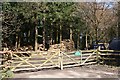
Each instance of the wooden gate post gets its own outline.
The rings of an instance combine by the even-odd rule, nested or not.
[[[99,65],[99,60],[100,54],[99,56],[100,50],[100,46],[99,46],[96,52],[96,54],[97,60],[96,60]]]
[[[80,51],[81,53],[80,57],[81,61],[81,65],[82,63],[82,51]]]
[[[59,61],[60,69],[63,70],[63,52],[59,51]]]

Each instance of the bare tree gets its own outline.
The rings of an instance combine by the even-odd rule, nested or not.
[[[84,2],[82,3],[78,3],[78,14],[82,14],[82,19],[86,21],[88,26],[87,26],[88,28],[86,30],[93,40],[93,41],[97,42],[101,40],[105,41],[108,35],[107,34],[107,30],[111,27],[116,24],[117,18],[115,14],[115,12],[114,7],[115,3],[111,3],[101,2],[100,3],[94,2],[88,2],[84,3]]]
[[[120,39],[120,2],[118,2],[118,36]]]

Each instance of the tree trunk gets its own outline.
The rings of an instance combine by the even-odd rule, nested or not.
[[[16,40],[15,47],[18,48],[20,47],[20,35],[18,34],[16,34]]]
[[[97,3],[95,1],[94,6],[94,14],[95,26],[95,41],[97,45],[98,42],[98,27],[96,15],[97,9]]]
[[[37,38],[38,34],[37,26],[35,26],[35,48],[34,46],[35,50],[36,52],[37,50],[37,40],[38,42]]]
[[[62,26],[60,24],[60,44],[62,40]]]
[[[18,48],[18,34],[16,34],[16,40],[15,47]]]
[[[88,41],[87,43],[88,39],[87,40],[88,37],[86,32],[86,40],[85,38],[86,42],[86,49],[88,49]]]
[[[95,25],[95,41],[97,45],[98,40],[98,36],[97,25]]]
[[[30,46],[30,33],[31,33],[29,29],[28,34],[28,42]]]
[[[53,29],[53,24],[51,22],[51,28],[50,37],[50,41],[49,45],[52,45],[53,43],[53,31],[52,27]]]
[[[19,34],[18,41],[18,48],[20,48],[20,44],[21,36]]]
[[[72,37],[73,33],[71,27],[72,29],[72,25],[70,25],[70,40],[72,40]]]
[[[77,43],[77,50],[79,50],[80,46],[80,37],[78,36],[80,36],[78,32]]]
[[[120,2],[118,2],[118,38],[120,38]]]
[[[56,43],[58,43],[58,38],[59,40],[58,36],[59,38],[58,34],[59,36],[58,32],[58,28],[57,31],[56,36],[57,34],[56,39]]]
[[[43,19],[43,26],[44,24],[43,29],[43,48],[45,51],[45,16]]]

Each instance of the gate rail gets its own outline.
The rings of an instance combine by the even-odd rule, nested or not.
[[[120,51],[112,50],[99,50],[99,55],[100,53],[99,58],[100,62],[98,63],[102,64],[114,66],[120,66]]]
[[[1,70],[5,67],[10,67],[12,71],[17,72],[15,71],[31,70],[35,70],[50,68],[54,68],[56,67],[61,69],[62,70],[64,69],[62,68],[70,67],[79,66],[95,64],[100,63],[103,61],[104,63],[104,61],[101,56],[104,55],[109,55],[105,52],[114,52],[116,51],[108,50],[81,50],[78,52],[82,53],[78,56],[75,55],[75,52],[77,51],[69,52],[61,52],[60,49],[55,49],[52,51],[48,51],[44,52],[42,51],[38,51],[34,52],[36,51],[18,52],[9,52],[6,54],[1,54],[2,56],[2,60],[1,58],[2,64],[1,66],[0,64]]]

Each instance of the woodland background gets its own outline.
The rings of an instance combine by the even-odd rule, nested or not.
[[[118,2],[79,2],[76,3],[72,2],[5,2],[1,3],[2,7],[1,14],[2,29],[1,28],[2,34],[2,38],[1,43],[2,41],[2,47],[14,48],[18,48],[26,46],[32,46],[33,49],[36,50],[38,49],[38,45],[42,44],[43,45],[43,49],[47,48],[48,49],[50,45],[61,43],[64,39],[68,39],[74,41],[74,45],[76,49],[83,49],[87,47],[95,42],[109,43],[110,40],[114,38],[119,38],[120,36],[120,9],[119,11],[120,3]]]

